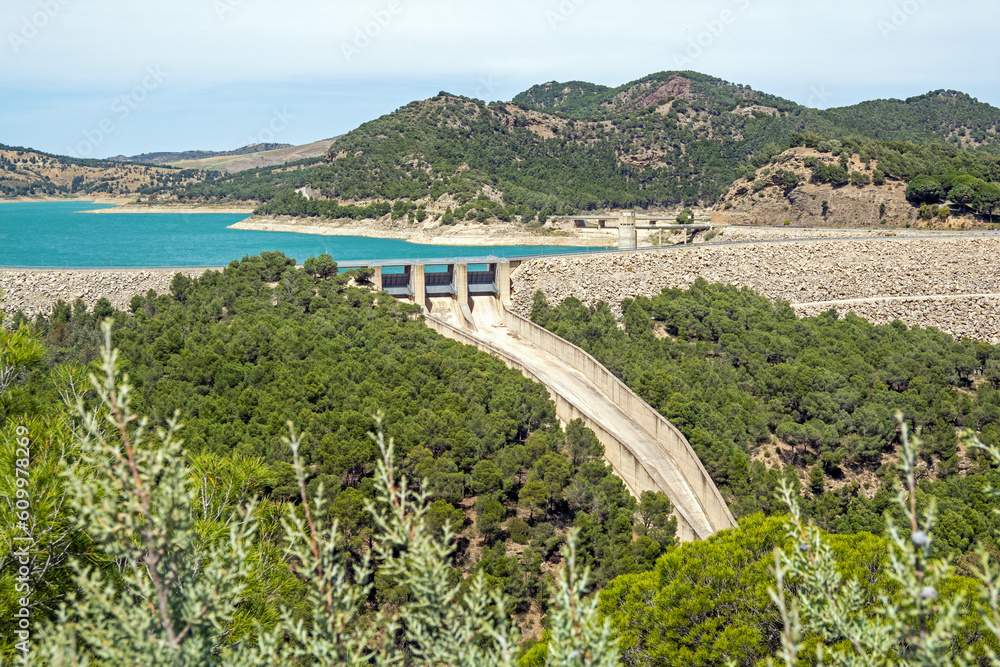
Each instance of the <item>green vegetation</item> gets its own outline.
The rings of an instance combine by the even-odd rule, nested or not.
[[[443,218],[445,225],[458,220],[541,220],[550,215],[605,208],[637,208],[714,203],[735,180],[770,162],[788,147],[808,142],[830,147],[837,152],[855,144],[878,147],[861,154],[868,160],[878,159],[881,173],[851,172],[843,165],[824,166],[817,178],[837,185],[882,183],[887,175],[908,180],[920,174],[914,154],[931,168],[925,157],[939,152],[976,164],[996,161],[995,108],[944,90],[904,101],[888,101],[824,111],[809,109],[786,100],[693,72],[661,72],[613,89],[579,82],[543,84],[517,96],[512,104],[486,103],[443,93],[427,101],[415,102],[339,138],[325,164],[307,161],[289,168],[267,168],[218,177],[176,191],[185,199],[232,199],[264,201],[260,213],[349,218],[381,215],[384,201],[414,207],[449,194],[463,207]],[[962,131],[982,138],[982,150],[961,150],[954,141]],[[327,200],[308,202],[290,192],[307,184],[318,190]],[[487,188],[502,193],[502,203],[483,195]],[[786,191],[798,185],[796,178],[781,180]],[[868,120],[877,106],[878,121]],[[361,201],[365,205],[340,204]]]
[[[911,437],[901,414],[897,413],[901,432],[900,462],[897,467],[903,479],[895,502],[903,520],[888,524],[888,562],[882,567],[846,577],[840,564],[845,560],[835,555],[836,546],[803,518],[791,488],[784,484],[780,493],[791,514],[786,535],[792,548],[774,552],[776,585],[770,592],[782,618],[780,658],[787,667],[800,665],[800,656],[813,655],[817,663],[851,666],[882,664],[917,666],[954,665],[958,667],[999,664],[1000,569],[985,545],[979,545],[970,578],[953,576],[950,562],[933,554],[937,514],[933,502],[923,510],[917,510],[917,456],[922,444],[919,436]],[[968,437],[969,447],[984,451],[996,464],[1000,464],[1000,451]],[[874,580],[884,590],[876,604],[868,592]],[[995,500],[1000,495],[994,488],[988,491]]]
[[[40,548],[50,545],[49,568],[39,573],[36,616],[53,618],[61,598],[78,584],[69,562],[80,557],[113,579],[109,537],[75,530],[60,476],[61,466],[79,456],[60,405],[63,398],[87,389],[86,375],[101,352],[100,318],[114,318],[113,344],[120,352],[117,368],[130,376],[132,407],[151,418],[149,427],[170,431],[174,413],[180,412],[187,471],[198,496],[199,535],[224,538],[228,516],[259,495],[254,514],[262,540],[244,555],[249,563],[282,562],[286,541],[278,522],[284,506],[300,502],[294,456],[282,440],[292,422],[310,497],[323,485],[327,502],[314,513],[319,520],[338,523],[340,556],[349,567],[364,563],[383,530],[362,508],[378,501],[376,476],[381,453],[369,437],[376,411],[384,412],[383,431],[396,442],[392,465],[409,479],[412,492],[426,480],[428,528],[439,537],[448,525],[458,537],[447,561],[449,578],[481,574],[489,590],[507,594],[511,611],[518,619],[549,609],[547,586],[570,528],[578,531],[577,562],[592,569],[591,585],[601,585],[617,575],[646,570],[675,540],[670,505],[663,494],[651,494],[636,502],[602,459],[603,447],[578,420],[560,429],[547,391],[486,354],[438,336],[420,321],[415,307],[352,285],[357,272],[340,274],[328,255],[308,260],[302,270],[281,253],[262,253],[193,280],[177,275],[167,296],[153,293],[133,298],[130,313],[116,312],[105,299],[89,313],[82,303],[57,303],[51,318],[39,317],[28,329],[23,316],[15,317],[16,333],[1,335],[21,360],[9,373],[3,402],[6,434],[30,414],[38,459],[32,465],[36,505],[53,508]],[[297,617],[304,613],[299,587],[291,573],[272,573],[248,583],[247,599],[236,612],[240,634],[252,631],[251,618],[273,625],[283,604]],[[412,601],[411,592],[376,563],[368,610],[373,613]],[[6,642],[12,637],[13,573],[6,551],[0,557],[0,629]],[[10,540],[15,522],[1,513],[0,539]],[[88,409],[98,397],[84,393]]]
[[[777,656],[789,667],[802,664],[870,665],[996,665],[987,658],[998,649],[996,618],[996,564],[982,552],[965,576],[955,574],[947,561],[934,555],[936,513],[932,503],[920,512],[910,500],[920,497],[916,485],[918,439],[909,438],[904,423],[901,433],[901,471],[905,484],[894,502],[902,520],[889,526],[886,540],[864,532],[849,536],[828,535],[805,521],[791,485],[782,484],[781,496],[792,517],[766,519],[758,514],[743,518],[738,529],[726,531],[704,541],[681,545],[659,559],[654,571],[617,578],[601,592],[599,609],[617,631],[624,665],[759,665]]]
[[[508,612],[509,600],[488,588],[483,574],[466,580],[453,576],[454,535],[447,528],[441,537],[430,528],[428,491],[415,491],[396,474],[393,442],[379,433],[371,439],[379,454],[373,485],[375,498],[362,511],[376,528],[365,557],[355,562],[337,522],[326,517],[323,485],[313,493],[307,490],[299,437],[286,438],[301,504],[271,507],[234,491],[232,475],[206,472],[182,450],[177,419],[155,432],[131,408],[131,386],[119,381],[117,353],[111,349],[111,323],[104,323],[101,372],[90,395],[69,387],[67,397],[74,406],[73,434],[59,462],[64,484],[62,519],[97,546],[95,556],[69,564],[74,586],[49,617],[40,619],[37,606],[14,643],[10,619],[20,615],[37,591],[22,592],[21,603],[9,599],[13,587],[5,586],[5,663],[14,648],[21,663],[32,665],[356,665],[429,664],[514,665],[519,635]],[[592,665],[614,665],[618,654],[609,628],[597,620],[594,602],[585,602],[587,574],[577,570],[573,536],[553,584],[552,631],[541,663],[553,665],[581,664],[572,657],[586,652]],[[2,370],[17,369],[36,360],[35,349],[4,357]],[[374,608],[370,599],[385,581],[396,587],[396,601]],[[17,447],[36,451],[45,444],[29,437],[29,428],[15,428]],[[13,558],[22,564],[54,555],[29,545]],[[12,580],[10,556],[4,553],[5,579]]]
[[[900,441],[891,414],[901,409],[912,426],[922,428],[925,436],[920,455],[925,477],[916,492],[921,508],[936,495],[941,516],[935,554],[963,554],[974,548],[978,538],[1000,527],[984,487],[1000,483],[1000,475],[984,457],[960,449],[955,429],[972,427],[989,444],[1000,444],[1000,348],[972,340],[957,342],[937,330],[904,327],[900,322],[877,327],[851,314],[839,319],[833,310],[814,318],[798,318],[786,303],[775,304],[748,290],[699,281],[689,290],[666,289],[654,299],[639,298],[622,302],[625,330],[619,328],[606,304],[588,308],[572,298],[553,308],[537,296],[531,319],[589,351],[684,433],[739,517],[783,512],[774,495],[783,478],[798,486],[796,471],[811,468],[810,487],[802,491],[803,512],[825,530],[843,534],[884,532],[884,512],[895,512],[891,490],[894,471],[882,461],[897,451]],[[962,459],[972,468],[959,475]],[[779,456],[772,443],[783,442]],[[667,336],[654,336],[654,326]]]
[[[92,656],[113,664],[297,664],[326,655],[335,664],[387,664],[392,661],[537,665],[617,664],[660,665],[759,664],[768,657],[824,653],[849,665],[858,650],[911,664],[986,664],[986,650],[1000,646],[986,621],[997,617],[995,565],[983,585],[973,581],[982,568],[969,552],[1000,527],[992,488],[1000,488],[995,458],[958,442],[958,428],[974,429],[986,443],[1000,444],[1000,359],[994,346],[953,340],[937,331],[872,325],[852,316],[797,319],[786,304],[773,304],[749,291],[705,284],[624,302],[624,332],[604,305],[591,309],[569,299],[555,309],[536,297],[534,319],[589,349],[684,431],[741,516],[741,526],[698,543],[677,545],[671,505],[663,494],[644,493],[637,503],[602,462],[602,446],[579,420],[558,428],[545,390],[477,350],[443,339],[422,325],[414,308],[355,286],[356,272],[341,274],[329,256],[311,257],[301,271],[281,253],[264,253],[194,279],[176,276],[169,295],[136,296],[128,313],[59,302],[52,316],[0,333],[0,462],[14,468],[19,424],[30,430],[35,586],[32,596],[39,664],[77,664],[69,656]],[[0,553],[0,618],[11,619],[19,604],[9,548]],[[545,634],[515,650],[521,623],[544,614]],[[10,504],[0,504],[0,544],[11,545],[17,524]],[[881,461],[898,455],[903,464],[904,504],[894,493],[899,470]],[[11,621],[0,621],[6,658],[17,640]],[[14,477],[0,477],[0,494],[16,497]],[[889,410],[905,407],[910,419],[899,429]],[[851,481],[874,471],[878,489]],[[935,640],[925,646],[914,640],[922,626]],[[781,438],[784,460],[776,460],[771,438]],[[102,379],[92,388],[83,377],[93,370]],[[115,321],[103,334],[98,321],[106,315]],[[952,558],[961,577],[947,571],[944,558]],[[920,439],[908,439],[910,424],[923,430]]]

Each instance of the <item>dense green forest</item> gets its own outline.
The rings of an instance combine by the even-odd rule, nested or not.
[[[530,627],[529,619],[554,618],[549,588],[570,528],[575,532],[576,563],[593,571],[586,592],[600,591],[599,613],[610,622],[625,664],[717,664],[723,657],[749,666],[779,650],[783,619],[769,599],[775,550],[794,544],[775,492],[782,479],[791,485],[806,514],[831,533],[832,557],[843,576],[860,578],[866,609],[881,595],[897,596],[901,589],[887,576],[889,545],[882,538],[888,517],[907,519],[892,490],[899,473],[891,461],[901,436],[891,413],[899,408],[923,434],[916,506],[922,512],[936,496],[938,520],[927,554],[955,556],[959,574],[935,591],[944,604],[974,592],[972,548],[1000,527],[987,486],[1000,487],[995,461],[959,444],[956,428],[973,428],[990,445],[1000,442],[1000,357],[993,345],[955,341],[938,331],[873,325],[853,316],[797,319],[789,307],[744,290],[704,283],[624,302],[624,331],[605,305],[587,309],[573,299],[553,308],[537,297],[533,319],[587,348],[683,430],[740,517],[740,527],[698,544],[675,545],[670,503],[662,493],[633,499],[601,459],[602,445],[578,420],[560,429],[547,391],[484,353],[440,337],[421,322],[416,308],[372,291],[357,272],[338,273],[330,257],[311,258],[301,269],[281,253],[263,253],[194,279],[176,275],[168,294],[137,295],[124,313],[102,301],[89,313],[82,303],[58,303],[50,317],[15,317],[0,346],[0,394],[5,462],[13,466],[16,425],[33,433],[32,499],[39,578],[33,594],[35,620],[56,619],[57,604],[84,581],[72,576],[74,558],[90,564],[124,595],[132,595],[99,531],[75,531],[64,507],[67,488],[88,502],[86,477],[72,466],[93,456],[87,439],[78,441],[62,400],[79,394],[78,415],[98,414],[102,400],[83,376],[97,368],[101,347],[100,321],[113,319],[110,341],[120,352],[116,370],[130,378],[132,407],[151,418],[150,426],[169,431],[176,411],[184,448],[168,439],[142,461],[180,455],[186,460],[198,549],[221,542],[229,513],[249,507],[260,527],[240,571],[239,602],[219,642],[241,651],[244,639],[286,622],[318,623],[308,577],[301,577],[290,551],[278,517],[323,490],[328,500],[310,520],[338,522],[337,559],[347,567],[374,568],[361,584],[367,592],[350,604],[360,626],[393,610],[411,610],[424,598],[387,557],[367,559],[386,540],[386,526],[364,509],[386,502],[379,441],[368,436],[379,424],[396,443],[390,464],[408,479],[407,494],[426,483],[427,510],[420,510],[420,529],[439,539],[450,529],[457,535],[438,572],[462,599],[477,600],[476,577],[507,599],[509,617]],[[961,630],[944,649],[982,651],[986,632],[972,607],[962,607]],[[542,665],[564,639],[555,625],[522,645],[520,665]],[[0,554],[0,600],[7,620],[17,608],[13,559]],[[15,524],[2,504],[1,540],[10,545]],[[3,620],[4,651],[12,647],[14,624]],[[785,443],[782,460],[770,445],[773,436]],[[296,448],[288,448],[288,421],[294,427]],[[152,470],[148,484],[172,473]],[[13,494],[13,479],[4,477],[4,493]]]
[[[548,391],[487,355],[439,336],[420,321],[417,308],[372,292],[354,272],[339,274],[327,255],[295,269],[295,260],[278,253],[262,253],[193,280],[176,275],[169,294],[135,296],[129,312],[115,312],[104,299],[89,313],[82,303],[57,302],[51,317],[39,317],[29,326],[46,351],[3,400],[4,421],[15,409],[51,424],[58,421],[60,397],[99,355],[101,320],[114,317],[113,343],[120,351],[121,371],[131,377],[133,407],[164,429],[176,410],[181,414],[183,443],[197,470],[223,476],[249,468],[237,494],[241,499],[257,493],[274,509],[299,498],[290,451],[282,442],[290,421],[298,432],[310,493],[322,485],[329,501],[323,518],[339,522],[351,560],[361,562],[377,528],[363,510],[366,501],[376,501],[374,475],[379,453],[369,436],[376,412],[383,412],[385,434],[396,441],[396,464],[416,488],[426,479],[431,501],[429,520],[439,534],[448,523],[459,537],[451,565],[455,577],[482,572],[490,585],[508,594],[518,618],[547,609],[546,574],[558,559],[568,528],[579,529],[578,562],[593,569],[593,584],[602,585],[619,574],[647,570],[674,541],[675,520],[665,494],[646,493],[638,503],[602,460],[603,446],[578,420],[560,429]],[[372,603],[377,607],[400,604],[408,594],[384,577],[378,579]],[[44,607],[49,610],[64,588],[56,569]],[[271,602],[290,602],[291,588]],[[12,324],[29,325],[21,315]]]
[[[987,444],[1000,445],[1000,348],[972,340],[957,341],[935,329],[908,328],[899,322],[878,327],[852,314],[839,318],[833,310],[814,318],[798,318],[786,303],[773,303],[749,290],[699,281],[688,290],[666,289],[653,300],[642,297],[622,302],[625,330],[620,329],[606,303],[589,308],[572,297],[554,308],[537,294],[532,313],[533,321],[585,348],[683,432],[726,497],[736,517],[782,511],[774,493],[783,475],[799,485],[798,471],[809,470],[802,488],[804,511],[822,527],[835,533],[884,532],[884,512],[893,509],[895,469],[889,462],[899,447],[899,434],[892,415],[899,409],[911,425],[922,429],[925,439],[920,455],[925,467],[918,492],[921,504],[934,495],[941,513],[936,552],[958,555],[973,549],[981,536],[995,532],[1000,523],[984,487],[1000,484],[1000,473],[985,459],[959,446],[958,429],[974,429]],[[780,455],[771,444],[774,437],[785,443]]]

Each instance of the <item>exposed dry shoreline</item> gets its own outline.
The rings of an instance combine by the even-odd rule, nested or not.
[[[165,204],[137,204],[133,198],[89,196],[80,198],[60,197],[23,197],[0,199],[0,204],[22,203],[68,202],[73,201],[106,205],[112,205],[116,208],[101,209],[84,212],[98,214],[143,213],[177,213],[188,214],[217,213],[252,214],[254,207],[246,205],[213,205],[209,204],[199,205]]]
[[[577,230],[555,232],[529,229],[518,223],[497,223],[485,224],[464,222],[449,226],[441,226],[435,223],[428,223],[424,225],[383,221],[357,221],[349,220],[324,222],[282,216],[278,217],[253,217],[229,226],[230,229],[283,232],[331,236],[357,236],[396,239],[418,244],[445,245],[558,245],[604,247],[614,245],[617,240],[617,230]]]
[[[253,207],[227,206],[213,206],[209,205],[203,206],[163,205],[151,205],[128,203],[130,204],[117,204],[115,208],[100,209],[86,212],[96,214],[148,213],[153,214],[171,213],[180,214],[232,213],[250,215],[253,211]]]

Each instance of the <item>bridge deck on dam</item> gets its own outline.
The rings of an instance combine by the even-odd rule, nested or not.
[[[571,398],[575,408],[628,446],[644,468],[656,471],[662,480],[661,485],[673,504],[678,518],[678,537],[683,540],[704,539],[717,531],[735,524],[716,526],[702,506],[697,494],[660,442],[624,411],[588,377],[553,355],[511,331],[505,324],[505,313],[499,300],[490,296],[474,296],[471,300],[471,324],[468,313],[462,311],[455,300],[438,298],[429,300],[430,315],[462,331],[463,335],[500,351],[528,370],[552,392]],[[618,471],[634,495],[638,491],[629,484],[629,474]]]

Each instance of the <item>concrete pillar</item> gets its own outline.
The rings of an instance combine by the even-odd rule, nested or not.
[[[460,305],[469,305],[471,301],[469,293],[468,274],[468,264],[456,264],[451,266],[452,274],[452,285],[455,290],[457,299]]]
[[[635,211],[622,211],[620,214],[618,232],[618,250],[637,250],[637,236]]]
[[[499,293],[501,303],[508,306],[511,305],[511,262],[504,261],[496,264],[495,274],[495,278]]]
[[[377,266],[373,268],[373,274],[372,279],[375,291],[383,291],[382,266]]]
[[[422,307],[426,308],[426,295],[425,268],[423,265],[414,265],[410,267],[410,282],[409,286],[414,295],[414,303]]]

